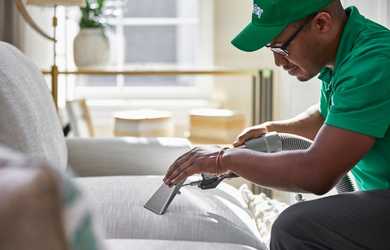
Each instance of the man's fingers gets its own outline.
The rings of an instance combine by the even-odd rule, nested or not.
[[[245,140],[245,135],[241,136],[240,136],[235,140],[237,141],[233,142],[233,146],[234,146],[236,147],[241,145],[244,144]]]
[[[171,170],[166,176],[163,181],[166,183],[167,183],[171,182],[173,178],[174,178],[183,171],[189,166],[191,165],[196,158],[197,157],[197,153],[199,150],[199,148],[191,152],[191,154],[188,154],[184,162],[184,157],[183,159],[180,163],[176,163],[174,168],[171,169]]]
[[[188,160],[189,157],[193,156],[196,151],[198,150],[197,148],[193,148],[193,149],[184,154],[177,159],[169,168],[166,174],[166,177],[172,174],[172,170],[173,172],[177,167],[181,165]],[[165,177],[164,180],[166,179]]]
[[[240,135],[236,141],[233,144],[234,147],[238,147],[243,145],[243,144],[249,140],[263,136],[265,133],[266,135],[266,131],[265,129],[259,130],[261,129],[257,129],[255,130],[251,130],[247,132],[244,134]]]
[[[164,180],[164,182],[168,183],[172,182],[172,180],[176,178],[176,177],[184,172],[186,172],[188,168],[192,165],[194,158],[195,157],[191,157],[185,162],[180,165],[178,165],[176,169],[174,169],[169,175],[168,174]]]
[[[246,141],[255,137],[256,133],[256,131],[252,130],[253,131],[248,131],[248,132],[244,134],[239,136],[236,142],[233,143],[233,144],[235,147],[243,145]]]
[[[237,140],[235,141],[234,141],[232,145],[235,147],[238,147],[244,144],[244,141]]]
[[[218,150],[214,148],[196,148],[187,153],[183,156],[176,160],[169,169],[163,181],[168,185],[176,184],[181,181],[185,178],[194,174],[203,171],[207,172],[208,171],[215,171],[215,158],[218,153]]]
[[[195,165],[197,164],[192,164],[183,171],[170,182],[171,185],[175,185],[186,179],[188,177],[193,175],[194,174],[199,173],[200,169],[200,168]]]

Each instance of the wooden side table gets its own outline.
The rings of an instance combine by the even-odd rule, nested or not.
[[[170,112],[154,110],[134,110],[130,111],[126,111],[117,113],[114,116],[114,136],[150,137],[170,137],[174,135],[174,128],[172,120],[172,115]]]
[[[190,112],[190,139],[192,143],[197,144],[231,144],[236,138],[239,133],[247,126],[246,121],[244,114],[237,112],[229,110],[223,109],[197,109]]]

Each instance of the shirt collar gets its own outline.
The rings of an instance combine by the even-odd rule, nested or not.
[[[353,48],[356,40],[362,30],[364,29],[366,21],[365,17],[361,15],[356,7],[353,6],[346,9],[346,14],[347,12],[348,19],[345,25],[341,36],[340,43],[337,50],[334,71],[338,69],[344,60],[349,55]],[[330,82],[333,76],[333,70],[325,66],[320,72],[319,79],[326,82]]]
[[[329,83],[331,81],[332,77],[332,70],[330,68],[326,67],[324,67],[320,72],[319,76],[318,77],[321,81]]]

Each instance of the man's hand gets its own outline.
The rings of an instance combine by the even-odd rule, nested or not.
[[[236,140],[233,144],[234,147],[238,147],[243,145],[248,140],[260,137],[269,132],[268,130],[268,126],[270,126],[270,124],[271,123],[267,122],[265,123],[247,128],[238,136]]]
[[[180,157],[170,166],[164,179],[165,184],[169,186],[175,185],[186,179],[188,177],[195,174],[202,173],[216,174],[227,171],[223,169],[219,169],[219,166],[217,166],[217,159],[218,155],[221,150],[219,147],[203,147],[201,148],[197,147],[186,153]]]

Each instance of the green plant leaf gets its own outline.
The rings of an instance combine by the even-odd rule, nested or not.
[[[81,18],[79,24],[80,28],[104,28],[104,25],[102,21],[102,17],[105,0],[86,0],[86,5],[87,6],[80,8],[81,12]]]

